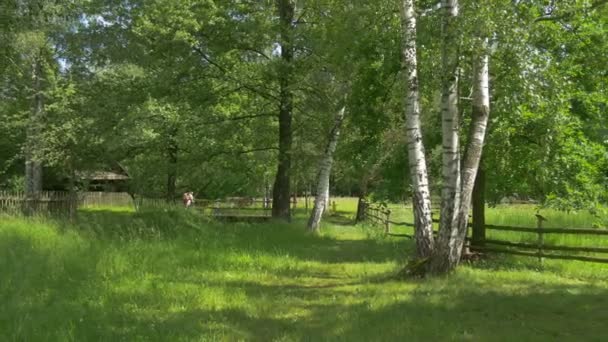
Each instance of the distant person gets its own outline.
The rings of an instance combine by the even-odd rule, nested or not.
[[[185,192],[183,196],[183,202],[185,207],[188,208],[192,206],[194,202],[194,199],[193,192]]]
[[[194,194],[195,193],[191,192],[189,193],[190,205],[191,206],[193,205],[195,201]]]
[[[184,192],[182,197],[183,205],[186,207],[188,207],[189,201],[188,197],[188,192]]]

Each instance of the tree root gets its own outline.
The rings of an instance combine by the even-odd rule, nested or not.
[[[394,278],[402,280],[409,279],[418,279],[425,278],[429,273],[428,267],[430,260],[429,256],[428,258],[416,259],[410,260],[407,265],[396,274]],[[473,263],[487,258],[487,255],[477,252],[472,252],[468,251],[467,253],[462,253],[460,261],[462,263]]]
[[[401,270],[397,273],[396,278],[399,279],[417,279],[424,278],[427,273],[427,265],[430,259],[431,258],[424,258],[420,259],[414,259],[408,262],[408,264]]]
[[[487,258],[487,255],[483,253],[474,251],[469,251],[465,252],[462,253],[460,260],[461,263],[465,262],[468,263],[473,263]]]

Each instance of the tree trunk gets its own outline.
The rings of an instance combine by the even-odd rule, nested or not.
[[[32,101],[32,105],[26,135],[25,168],[25,189],[27,202],[26,213],[31,214],[35,209],[37,197],[42,190],[42,165],[36,152],[36,147],[40,142],[40,133],[44,108],[44,101],[42,93],[42,84],[41,80],[42,74],[42,64],[39,56],[35,56],[32,65],[32,88],[33,92]]]
[[[472,246],[483,246],[485,238],[485,173],[482,166],[480,164],[475,181],[472,198],[472,213],[473,217],[472,238]]]
[[[297,176],[294,184],[293,200],[292,207],[294,210],[297,209],[298,197],[298,183]]]
[[[177,172],[178,150],[177,133],[177,129],[170,129],[167,150],[167,191],[166,198],[168,203],[174,203],[176,198],[176,186]]]
[[[431,273],[446,273],[451,271],[458,265],[466,236],[472,194],[483,146],[489,114],[489,85],[487,43],[487,38],[481,43],[474,62],[473,70],[474,74],[473,81],[474,91],[473,98],[472,119],[469,131],[469,140],[463,165],[461,199],[460,205],[458,209],[457,222],[456,226],[450,229],[446,245],[441,245],[439,250],[431,265]]]
[[[434,273],[444,273],[456,265],[450,258],[454,247],[452,243],[453,235],[457,225],[461,183],[460,174],[459,136],[458,93],[458,76],[457,72],[458,62],[458,55],[456,31],[457,27],[455,22],[458,14],[458,0],[442,0],[443,15],[442,24],[442,71],[442,93],[441,104],[442,126],[442,181],[440,226],[436,248],[429,264],[429,272]]]
[[[490,109],[489,82],[489,58],[487,52],[488,39],[483,39],[480,44],[480,51],[478,51],[474,64],[474,89],[472,109],[472,120],[469,132],[469,140],[463,166],[462,202],[459,212],[457,243],[458,246],[462,246],[464,242],[467,228],[472,195],[483,149]]]
[[[308,222],[308,229],[313,232],[318,232],[322,216],[328,207],[329,195],[329,184],[334,153],[337,145],[340,133],[340,129],[344,118],[345,106],[343,106],[336,115],[334,125],[330,131],[329,138],[324,154],[320,163],[318,176],[316,194],[313,209]]]
[[[280,20],[280,33],[281,61],[279,69],[279,85],[280,89],[279,100],[279,142],[278,165],[273,191],[272,216],[278,218],[290,219],[290,183],[292,139],[292,100],[293,96],[290,87],[291,83],[293,51],[292,32],[292,24],[294,17],[294,4],[289,0],[277,0],[277,4]]]
[[[325,190],[323,195],[325,199],[324,203],[325,209],[324,207],[324,212],[329,212],[330,206],[330,199],[329,184],[329,180],[328,182],[328,186]]]
[[[420,119],[419,88],[417,74],[416,29],[416,22],[414,0],[403,0],[401,9],[402,23],[404,37],[403,42],[402,57],[405,73],[407,94],[405,98],[405,109],[406,131],[408,150],[408,159],[413,192],[413,201],[416,249],[416,258],[426,258],[430,255],[434,247],[434,242],[432,232],[431,204],[425,155]]]

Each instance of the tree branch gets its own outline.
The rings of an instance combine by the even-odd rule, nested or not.
[[[216,120],[202,122],[202,124],[208,125],[212,124],[216,124],[233,121],[245,120],[257,118],[262,117],[275,117],[279,114],[273,113],[264,113],[260,114],[256,114],[232,117]]]
[[[277,150],[278,152],[278,147],[271,146],[273,147],[267,147],[255,148],[244,150],[228,150],[218,151],[209,155],[209,156],[205,161],[205,162],[209,162],[213,159],[222,155],[227,155],[231,154],[238,155],[246,154],[256,152],[264,151]]]
[[[535,24],[536,22],[547,21],[560,21],[560,20],[569,18],[577,12],[573,10],[564,13],[560,15],[554,16],[552,12],[539,17],[534,20]],[[591,4],[587,11],[591,11],[608,3],[608,0],[598,0]]]
[[[210,64],[214,66],[220,70],[221,72],[225,74],[226,73],[226,69],[217,63],[212,60],[200,47],[194,46],[193,49],[196,52],[206,61]]]
[[[267,60],[271,60],[271,59],[268,55],[261,51],[257,49],[250,47],[241,47],[240,50],[253,52],[258,54],[259,55],[263,57]]]

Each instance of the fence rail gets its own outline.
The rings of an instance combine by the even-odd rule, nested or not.
[[[169,202],[164,198],[152,198],[133,196],[125,192],[82,192],[74,193],[58,191],[45,191],[36,193],[28,198],[24,192],[16,192],[0,191],[0,213],[12,215],[50,215],[55,216],[74,215],[78,207],[99,207],[130,206],[136,210],[147,209],[167,208],[169,206],[182,206],[181,201],[177,200]],[[226,219],[266,218],[272,216],[272,200],[268,198],[235,197],[218,200],[200,199],[195,201],[194,208],[205,215]],[[295,209],[296,201],[291,198],[291,204]]]
[[[470,249],[478,251],[500,253],[524,256],[536,257],[542,262],[543,258],[585,261],[589,262],[608,263],[608,258],[592,256],[580,255],[547,253],[547,251],[608,254],[608,247],[574,246],[546,244],[543,237],[547,234],[589,236],[608,236],[608,229],[570,228],[544,228],[543,223],[546,219],[537,214],[537,227],[520,227],[491,225],[485,224],[485,230],[518,232],[536,235],[536,243],[529,243],[490,239],[485,239],[478,241],[473,241],[467,237]],[[414,223],[392,221],[390,217],[391,211],[383,206],[368,203],[363,206],[365,209],[364,218],[369,220],[374,224],[383,228],[387,236],[414,238],[413,234],[391,232],[391,227],[397,226],[414,227]],[[436,223],[440,220],[432,219]]]

